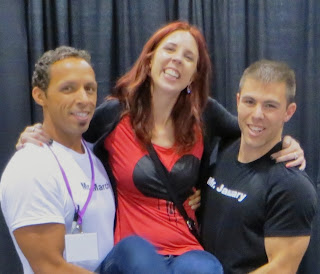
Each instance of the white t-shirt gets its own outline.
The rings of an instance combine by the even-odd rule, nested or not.
[[[26,144],[25,148],[18,150],[11,159],[2,175],[0,196],[2,210],[19,256],[23,265],[24,273],[33,273],[31,267],[18,246],[12,233],[16,229],[26,226],[49,223],[58,223],[65,224],[67,233],[70,233],[75,210],[74,205],[68,191],[59,166],[54,156],[47,146],[39,147],[32,144]],[[113,241],[115,206],[112,188],[104,167],[97,157],[91,153],[94,166],[95,178],[95,187],[90,201],[84,216],[82,226],[83,232],[97,232],[99,260],[93,261],[84,261],[76,264],[91,271],[95,270],[113,247]],[[87,199],[91,183],[91,170],[88,153],[80,154],[55,142],[51,146],[65,172],[71,188],[74,201],[82,208]]]

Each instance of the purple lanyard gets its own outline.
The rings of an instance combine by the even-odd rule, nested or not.
[[[76,221],[80,226],[82,223],[82,219],[84,215],[92,196],[95,183],[95,177],[93,163],[92,159],[91,154],[84,141],[83,143],[88,153],[89,161],[90,161],[91,173],[91,184],[88,197],[82,209],[80,211],[79,206],[80,205],[76,205],[73,199],[72,193],[69,182],[66,175],[64,170],[61,165],[56,155],[53,151],[48,145],[48,147],[54,156],[58,164],[65,182],[68,192],[71,198],[75,208],[75,214],[74,221]]]

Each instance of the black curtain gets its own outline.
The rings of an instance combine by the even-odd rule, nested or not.
[[[261,58],[265,58],[285,61],[295,70],[297,78],[297,99],[298,109],[293,118],[286,127],[286,132],[297,138],[304,149],[307,160],[307,172],[318,187],[320,183],[320,154],[318,141],[320,137],[320,112],[319,108],[320,96],[317,89],[320,85],[320,1],[314,0],[130,0],[0,0],[0,115],[1,119],[0,138],[0,172],[2,172],[14,149],[19,134],[25,126],[41,120],[41,110],[33,103],[30,93],[30,79],[35,61],[45,51],[61,45],[69,45],[87,50],[91,53],[99,86],[98,104],[109,93],[117,78],[132,66],[144,44],[154,31],[169,21],[178,20],[186,20],[199,27],[206,38],[214,67],[214,76],[212,84],[212,95],[232,112],[236,114],[236,102],[235,97],[242,72],[251,63]],[[14,251],[3,217],[0,215],[0,273],[21,273],[21,267]],[[319,255],[320,235],[319,229],[320,219],[318,213],[309,248],[300,268],[301,273],[320,273],[320,259]]]

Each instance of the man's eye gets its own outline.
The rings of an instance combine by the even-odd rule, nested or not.
[[[272,104],[266,104],[266,108],[276,108],[276,106]]]
[[[95,93],[97,89],[94,87],[88,87],[86,88],[87,92],[91,93]]]
[[[255,102],[252,100],[244,100],[244,103],[248,105],[251,105]]]
[[[62,86],[62,91],[67,92],[71,92],[73,89],[73,87],[71,86],[64,86],[63,88]]]

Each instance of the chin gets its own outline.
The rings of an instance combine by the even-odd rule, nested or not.
[[[245,138],[245,142],[248,147],[255,148],[259,148],[265,146],[266,142],[263,140],[252,140],[252,138]]]
[[[84,128],[88,129],[90,121],[82,121],[84,122],[79,122],[79,124],[78,124],[80,128]]]
[[[75,129],[74,127],[74,132],[77,132],[77,135],[81,135],[87,131],[89,126],[88,124],[83,124],[81,125],[82,124],[78,125]]]

